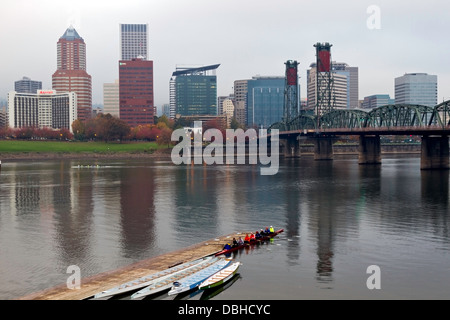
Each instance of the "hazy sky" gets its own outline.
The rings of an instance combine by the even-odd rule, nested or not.
[[[387,93],[394,97],[394,78],[410,72],[423,72],[438,75],[438,101],[450,100],[450,26],[449,21],[450,1],[444,0],[413,1],[377,0],[312,1],[300,0],[123,0],[75,0],[2,0],[0,15],[0,98],[6,99],[7,92],[14,89],[14,82],[25,76],[42,81],[44,88],[51,88],[51,76],[56,70],[56,43],[69,25],[73,25],[87,45],[87,72],[92,76],[93,104],[103,104],[103,83],[118,80],[119,38],[119,23],[149,23],[149,59],[154,61],[154,80],[155,102],[158,107],[169,102],[169,80],[177,65],[198,65],[221,64],[217,71],[219,96],[232,93],[233,81],[259,75],[284,76],[285,60],[298,60],[302,99],[306,97],[306,71],[315,58],[315,42],[328,42],[332,43],[332,60],[359,67],[359,99],[372,94]],[[379,10],[379,20],[375,11],[367,10],[374,4]],[[368,28],[368,19],[371,25],[380,29]]]

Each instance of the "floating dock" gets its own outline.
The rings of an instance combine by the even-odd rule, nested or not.
[[[166,269],[172,266],[210,255],[222,250],[225,244],[232,241],[233,237],[239,238],[244,237],[247,232],[243,231],[223,236],[206,241],[175,251],[144,260],[122,268],[112,271],[105,272],[97,275],[81,279],[80,289],[69,289],[65,283],[59,286],[48,289],[18,298],[18,300],[81,300],[89,298],[101,291],[106,290],[132,280]]]

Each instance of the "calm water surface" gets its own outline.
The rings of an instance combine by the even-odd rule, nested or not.
[[[212,298],[199,291],[184,299],[450,299],[450,254],[449,171],[421,171],[419,157],[385,157],[380,166],[359,166],[355,158],[343,157],[327,162],[318,162],[309,157],[281,160],[279,174],[272,176],[260,176],[258,165],[213,166],[175,166],[170,161],[144,160],[86,161],[74,160],[31,162],[3,162],[0,175],[0,299],[13,299],[66,282],[70,274],[66,273],[68,266],[79,265],[83,277],[118,268],[141,260],[240,230],[256,230],[269,225],[286,230],[272,242],[239,253],[234,257],[243,263],[234,282]],[[380,266],[381,289],[368,290],[366,283],[369,275],[365,272],[370,265]]]

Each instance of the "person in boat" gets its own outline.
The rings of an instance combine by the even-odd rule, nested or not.
[[[265,229],[261,229],[260,231],[260,235],[263,236],[267,235],[266,234],[264,230]]]
[[[227,242],[223,248],[224,250],[228,250],[231,249],[231,245],[228,243]]]
[[[265,235],[269,235],[270,234],[270,230],[269,227],[266,227],[265,232],[264,231]]]
[[[243,241],[242,237],[239,237],[238,241],[238,245],[243,245],[244,243],[244,239]]]
[[[262,237],[260,233],[257,231],[255,233],[255,239],[258,240]]]
[[[270,226],[270,230],[269,228],[270,233],[274,233],[275,232],[273,226]]]
[[[251,233],[250,238],[251,243],[252,242],[255,241],[255,234],[253,233]]]
[[[232,247],[233,248],[239,246],[239,244],[237,240],[235,239],[237,238],[233,238]]]
[[[244,243],[249,243],[250,241],[250,237],[247,233],[244,239]]]

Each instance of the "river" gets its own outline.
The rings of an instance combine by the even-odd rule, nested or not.
[[[278,174],[270,176],[261,175],[258,165],[174,165],[170,160],[142,159],[118,160],[56,160],[3,162],[0,174],[0,299],[13,299],[64,283],[70,275],[67,268],[76,264],[84,277],[119,268],[144,259],[237,231],[256,230],[272,225],[275,229],[284,228],[284,232],[270,242],[252,249],[240,251],[234,258],[242,262],[238,278],[213,298],[197,292],[185,298],[196,299],[410,299],[450,299],[450,246],[449,171],[420,171],[420,157],[412,156],[383,156],[382,165],[361,166],[353,156],[336,156],[333,161],[316,161],[307,156],[296,159],[281,159]]]

